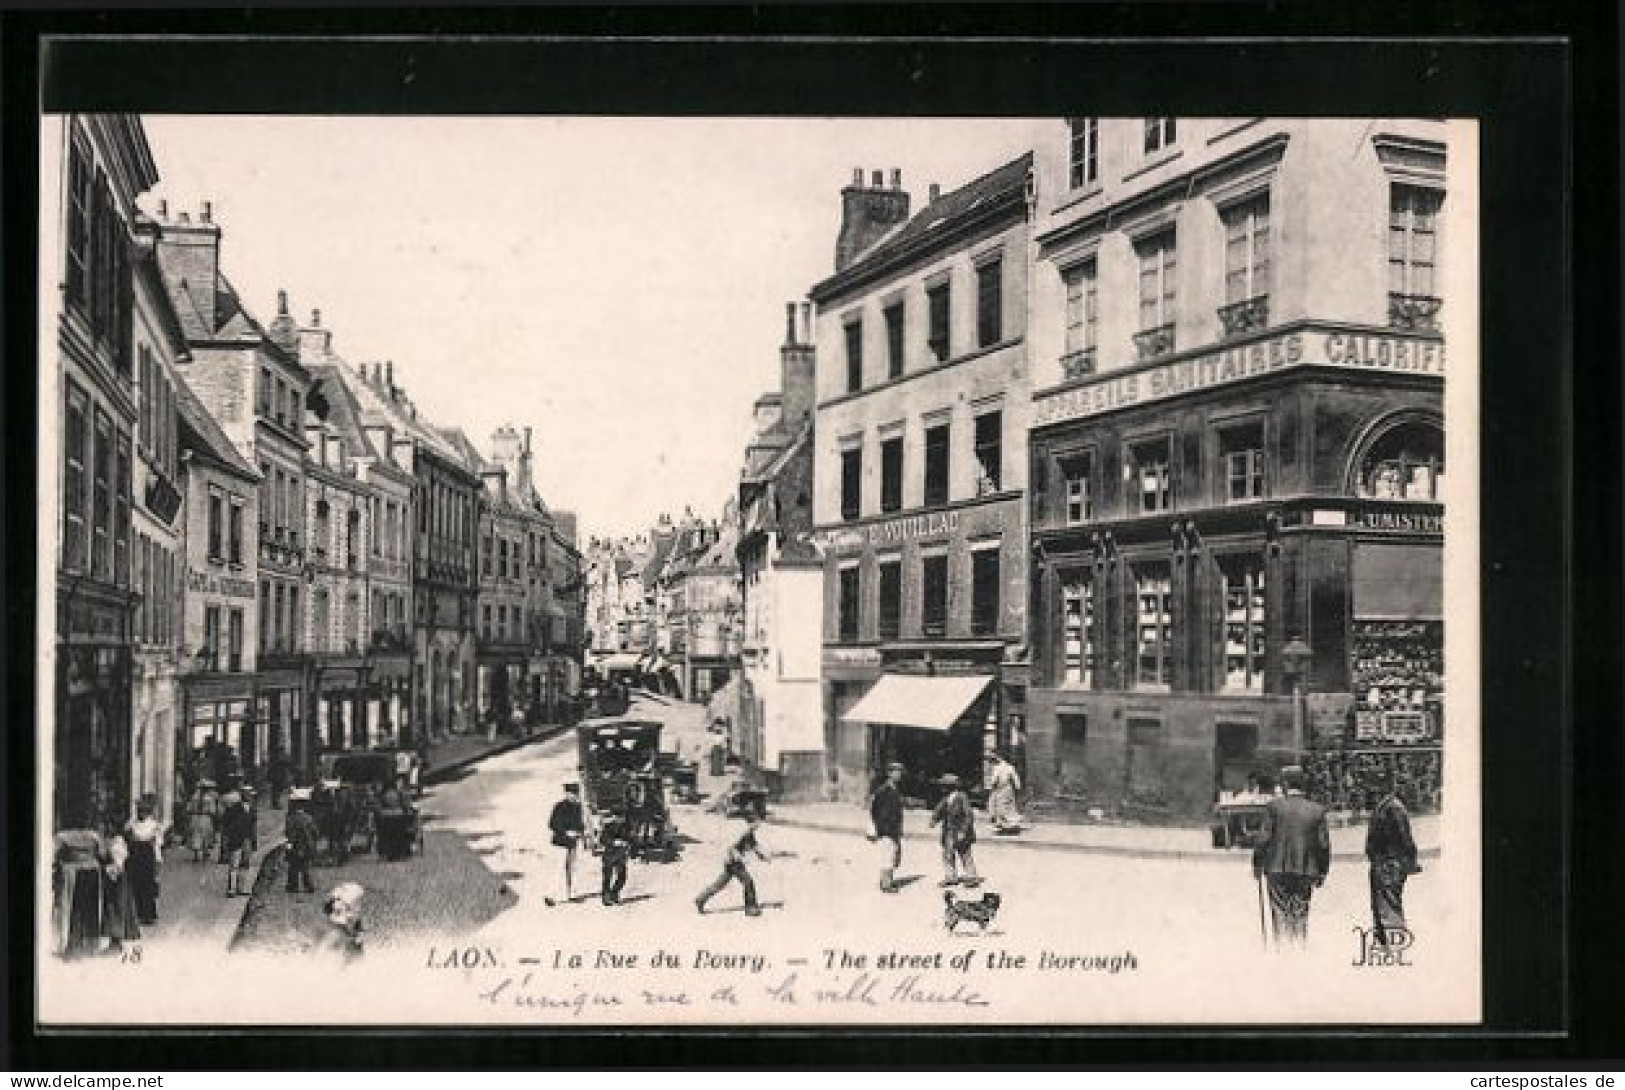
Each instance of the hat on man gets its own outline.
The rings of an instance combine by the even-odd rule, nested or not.
[[[571,794],[580,794],[580,784],[571,782],[564,785],[564,792]]]
[[[951,787],[958,787],[960,783],[959,777],[955,774],[950,772],[940,776],[937,781],[940,785]]]
[[[905,767],[900,761],[892,761],[887,764],[886,769],[887,772],[897,771],[899,772],[906,771]]]
[[[310,801],[313,793],[311,788],[292,788],[288,795],[288,801]]]

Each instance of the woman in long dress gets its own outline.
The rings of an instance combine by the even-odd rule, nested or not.
[[[124,836],[128,846],[129,857],[126,865],[137,915],[140,924],[149,925],[156,923],[164,826],[153,816],[154,804],[144,798],[137,806],[137,816],[125,827]]]
[[[102,936],[113,950],[121,949],[123,942],[138,940],[141,936],[128,868],[129,848],[123,836],[115,835],[109,841],[102,862],[103,876],[103,909]]]
[[[989,778],[990,792],[988,800],[989,818],[998,832],[1019,831],[1022,825],[1021,817],[1017,808],[1017,794],[1021,786],[1019,775],[1013,766],[997,754],[989,756]]]

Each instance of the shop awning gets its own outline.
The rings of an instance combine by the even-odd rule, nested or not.
[[[843,721],[881,724],[947,731],[982,694],[993,680],[988,676],[965,676],[937,677],[888,674],[882,676],[863,698],[841,717]]]
[[[596,668],[604,671],[625,670],[632,670],[637,668],[642,660],[640,657],[629,652],[618,652],[591,663]]]

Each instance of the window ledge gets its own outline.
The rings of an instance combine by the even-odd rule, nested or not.
[[[1137,179],[1156,170],[1161,167],[1177,160],[1183,156],[1183,149],[1177,146],[1170,149],[1163,149],[1149,154],[1139,167],[1123,175],[1122,181],[1126,183]]]

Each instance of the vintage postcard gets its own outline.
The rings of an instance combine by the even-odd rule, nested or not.
[[[1470,119],[1341,117],[904,118],[47,114],[41,119],[38,1018],[40,1025],[806,1026],[1472,1025],[1482,1018],[1478,661],[1478,129]]]

